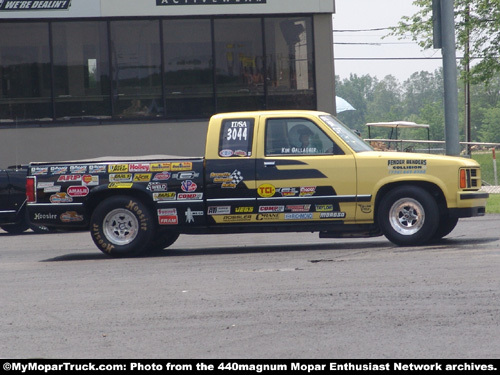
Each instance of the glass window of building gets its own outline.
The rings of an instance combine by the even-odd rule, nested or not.
[[[112,83],[113,117],[120,118],[162,117],[164,113],[162,94],[160,38],[159,21],[142,20],[138,21],[128,20],[124,21],[112,21],[110,26],[111,32]]]
[[[109,73],[107,27],[105,22],[93,21],[89,22],[53,22],[53,50],[55,109],[57,119],[90,118],[101,119],[111,117]]]
[[[218,19],[214,20],[215,36],[216,88],[217,112],[265,109],[263,49],[262,26],[261,19],[245,19]]]
[[[49,32],[48,23],[9,23],[1,22],[0,27],[0,122],[7,122],[37,120],[52,120],[50,59],[49,46]]]
[[[209,117],[215,112],[214,107],[213,66],[212,47],[211,24],[209,19],[202,20],[163,20],[163,34],[165,77],[166,116],[171,118],[194,117]]]
[[[267,102],[267,109],[285,109],[289,108],[316,109],[314,66],[314,60],[312,22],[311,17],[302,17],[298,18],[265,18],[266,46]]]

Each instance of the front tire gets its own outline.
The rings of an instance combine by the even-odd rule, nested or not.
[[[430,193],[421,188],[413,186],[401,186],[389,192],[384,196],[380,204],[378,214],[378,223],[384,235],[392,242],[401,246],[416,246],[424,244],[430,240],[435,233],[439,223],[439,210],[436,202]]]
[[[97,206],[91,218],[90,225],[91,235],[94,242],[99,249],[104,253],[113,257],[130,257],[144,255],[148,250],[152,243],[156,229],[155,222],[150,210],[144,203],[135,197],[127,196],[114,196],[105,200]]]

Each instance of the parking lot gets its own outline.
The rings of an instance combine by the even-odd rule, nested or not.
[[[443,241],[423,247],[396,247],[383,237],[364,239],[319,239],[316,233],[202,236],[181,236],[171,249],[158,256],[130,259],[110,259],[97,250],[86,232],[37,235],[31,232],[15,237],[0,231],[0,278],[1,312],[0,351],[4,358],[497,358],[500,351],[500,215],[488,215],[480,218],[462,219],[455,230]]]

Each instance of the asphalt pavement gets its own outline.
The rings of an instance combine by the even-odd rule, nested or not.
[[[397,247],[382,237],[365,239],[319,239],[317,234],[305,233],[205,236],[181,236],[171,249],[158,256],[128,259],[111,259],[96,249],[88,233],[27,234],[14,237],[0,231],[0,355],[4,358],[211,358],[269,358],[282,359],[321,358],[325,359],[374,358],[498,358],[500,348],[500,215],[487,215],[479,218],[462,219],[455,230],[443,241],[420,247]]]

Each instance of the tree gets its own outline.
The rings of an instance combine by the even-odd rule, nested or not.
[[[489,80],[500,73],[500,0],[454,0],[457,49],[461,50],[464,55],[463,61],[465,67],[471,63],[470,73],[463,70],[462,74],[471,82],[488,84]],[[391,28],[391,35],[405,38],[408,34],[424,49],[432,48],[433,37],[432,20],[432,0],[414,0],[413,4],[421,8],[413,16],[404,16],[398,26]]]
[[[500,119],[500,107],[493,107],[495,108],[484,109],[484,116],[482,128],[479,132],[479,137],[482,142],[500,143],[500,125],[499,127]]]

